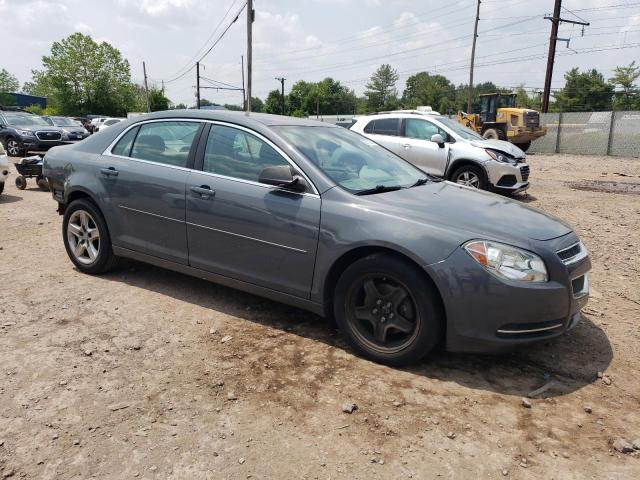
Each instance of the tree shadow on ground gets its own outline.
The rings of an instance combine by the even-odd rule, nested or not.
[[[468,388],[510,395],[526,396],[543,385],[550,387],[536,398],[561,396],[579,389],[596,381],[598,372],[605,372],[613,357],[612,347],[605,333],[583,314],[583,319],[573,330],[562,336],[525,347],[521,347],[512,353],[501,355],[453,354],[441,350],[433,353],[417,365],[398,369],[412,374],[442,381],[455,382]],[[103,276],[105,280],[125,283],[229,315],[235,316],[268,327],[286,331],[353,353],[337,330],[335,324],[314,314],[203,280],[138,262],[128,262],[122,270]],[[378,366],[388,372],[388,367]]]

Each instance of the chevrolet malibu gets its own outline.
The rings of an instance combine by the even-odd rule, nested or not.
[[[220,111],[172,111],[146,115],[120,123],[75,145],[53,148],[44,157],[44,172],[63,218],[62,233],[65,249],[78,271],[96,275],[112,269],[123,256],[226,285],[336,319],[340,329],[356,351],[373,360],[394,365],[416,362],[441,343],[450,351],[481,352],[501,351],[559,335],[575,326],[588,299],[590,262],[586,248],[568,224],[516,201],[432,177],[366,137],[340,127],[288,117]]]

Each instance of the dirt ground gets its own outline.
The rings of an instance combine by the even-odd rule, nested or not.
[[[640,198],[635,187],[595,188],[605,182],[640,184],[640,159],[530,155],[532,189],[519,199],[568,220],[587,243],[593,263],[591,299],[581,324],[566,336],[501,357],[436,353],[412,368],[394,369],[357,358],[330,324],[308,313],[182,275],[135,263],[107,276],[93,277],[76,272],[63,249],[60,218],[49,194],[39,191],[33,182],[24,192],[12,186],[14,171],[0,203],[0,476],[31,479],[122,478],[223,479],[383,479],[412,478],[623,479],[640,478],[640,453],[621,454],[610,443],[621,437],[631,442],[640,438]],[[551,381],[550,388],[523,406],[521,398]],[[358,404],[352,415],[341,412],[345,401]]]

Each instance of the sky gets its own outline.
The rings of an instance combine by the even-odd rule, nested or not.
[[[389,63],[399,74],[398,90],[401,95],[409,75],[422,71],[443,74],[456,84],[468,82],[472,38],[477,0],[254,0],[255,20],[253,27],[253,96],[266,97],[269,91],[281,87],[275,77],[285,77],[285,92],[298,80],[317,81],[330,76],[362,95],[368,79],[380,64]],[[0,66],[15,75],[21,84],[31,79],[31,70],[41,68],[41,58],[50,52],[51,44],[75,32],[91,35],[96,41],[106,41],[120,50],[130,63],[133,81],[142,83],[142,61],[146,62],[149,84],[160,87],[164,81],[167,96],[175,103],[193,104],[195,100],[195,61],[201,58],[201,76],[239,88],[242,84],[241,55],[246,56],[246,9],[242,10],[236,23],[230,23],[246,3],[242,0],[0,0],[0,16],[3,20]],[[543,17],[553,12],[553,0],[481,0],[474,82],[492,81],[500,87],[515,87],[522,84],[529,89],[543,88],[551,22]],[[570,42],[559,41],[552,87],[559,88],[564,85],[563,74],[573,67],[584,69],[596,68],[609,78],[616,66],[627,65],[635,59],[640,64],[640,0],[563,0],[562,18],[591,22],[583,31],[578,25],[562,24],[559,35]],[[206,89],[200,95],[216,103],[242,104],[241,92]],[[202,86],[217,85],[203,79]],[[218,39],[229,24],[226,34]],[[208,54],[204,54],[219,39]]]

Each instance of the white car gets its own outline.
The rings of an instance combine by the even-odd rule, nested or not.
[[[3,146],[0,142],[0,195],[4,189],[5,182],[9,174],[9,161]]]
[[[108,118],[103,121],[100,125],[96,126],[95,132],[96,131],[101,131],[124,120],[125,119],[119,118]]]
[[[513,194],[526,190],[529,186],[529,169],[524,152],[514,145],[506,141],[485,139],[475,132],[463,126],[454,120],[429,110],[387,112],[359,117],[350,129],[367,137],[418,167],[427,173],[470,187],[486,190],[495,190]]]

